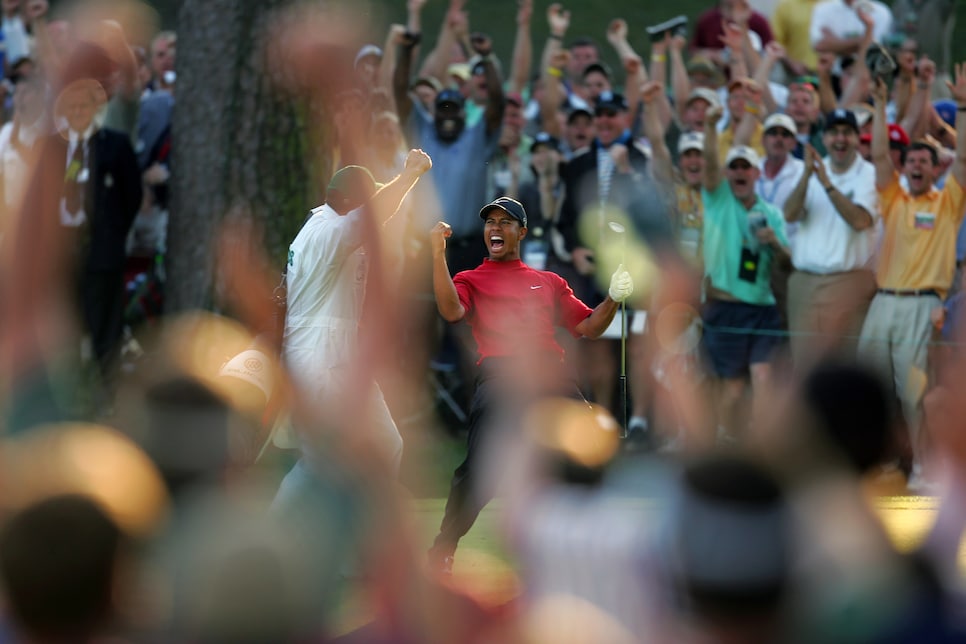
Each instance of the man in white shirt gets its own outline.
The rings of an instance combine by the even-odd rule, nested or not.
[[[873,32],[873,39],[880,43],[892,30],[893,19],[891,10],[884,4],[875,0],[827,0],[816,5],[813,10],[810,31],[811,44],[818,53],[831,52],[839,57],[856,55],[859,51],[866,28],[859,14],[860,10],[871,16],[874,23]]]
[[[402,441],[377,384],[370,378],[363,382],[355,378],[361,356],[359,330],[369,266],[367,226],[384,224],[397,210],[402,201],[423,174],[433,166],[429,156],[420,150],[410,150],[402,173],[384,186],[377,184],[368,170],[359,166],[348,166],[335,173],[328,187],[326,203],[314,209],[289,248],[287,268],[287,310],[284,339],[284,358],[303,401],[316,405],[339,430],[352,430],[355,438],[368,439],[394,473],[398,470],[402,449]],[[284,504],[310,475],[312,449],[320,436],[295,419],[309,463],[304,457],[284,479],[276,502]],[[362,409],[352,408],[352,428],[339,422],[338,415],[353,400],[362,400]],[[360,384],[369,391],[359,392]]]
[[[858,154],[859,135],[855,114],[849,110],[837,109],[827,115],[823,142],[829,154],[823,161],[812,146],[807,146],[804,172],[783,206],[786,222],[798,222],[798,228],[791,244],[794,272],[789,280],[788,309],[792,356],[797,368],[804,369],[831,351],[845,346],[854,354],[856,340],[875,290],[875,282],[871,264],[876,244],[876,225],[879,217],[873,166]]]

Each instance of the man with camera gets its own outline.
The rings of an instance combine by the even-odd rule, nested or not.
[[[704,274],[707,299],[702,315],[704,326],[704,343],[713,373],[718,379],[716,390],[719,429],[733,437],[738,429],[738,409],[750,374],[755,404],[762,400],[761,395],[771,380],[770,356],[779,341],[775,334],[780,328],[780,319],[770,284],[771,265],[787,251],[785,224],[779,210],[759,197],[754,186],[760,175],[758,153],[746,146],[735,146],[729,150],[722,169],[719,157],[717,124],[722,116],[722,107],[716,106],[709,110],[705,120],[702,183],[702,199],[704,207],[703,242]]]
[[[874,185],[874,168],[858,154],[859,132],[855,113],[844,109],[836,109],[825,117],[823,141],[829,155],[823,160],[815,149],[806,143],[805,169],[783,207],[786,222],[797,222],[798,226],[792,245],[792,262],[795,269],[789,280],[788,315],[793,362],[800,369],[806,369],[806,364],[843,347],[845,337],[856,338],[875,290],[871,264],[876,244],[875,223],[879,215]],[[854,353],[854,340],[846,347]]]

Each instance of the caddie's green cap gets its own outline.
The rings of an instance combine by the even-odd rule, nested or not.
[[[343,198],[359,204],[365,203],[383,185],[376,182],[370,171],[364,167],[356,165],[349,165],[340,169],[333,175],[327,188],[327,201],[334,199],[332,193],[336,192]]]

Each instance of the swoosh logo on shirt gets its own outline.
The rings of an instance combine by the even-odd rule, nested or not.
[[[542,285],[535,285],[537,286],[531,285],[530,288],[532,290],[542,288]]]

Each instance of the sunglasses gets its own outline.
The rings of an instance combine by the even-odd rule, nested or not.
[[[765,135],[776,136],[780,136],[784,138],[794,138],[795,135],[783,128],[771,128],[765,132]]]

